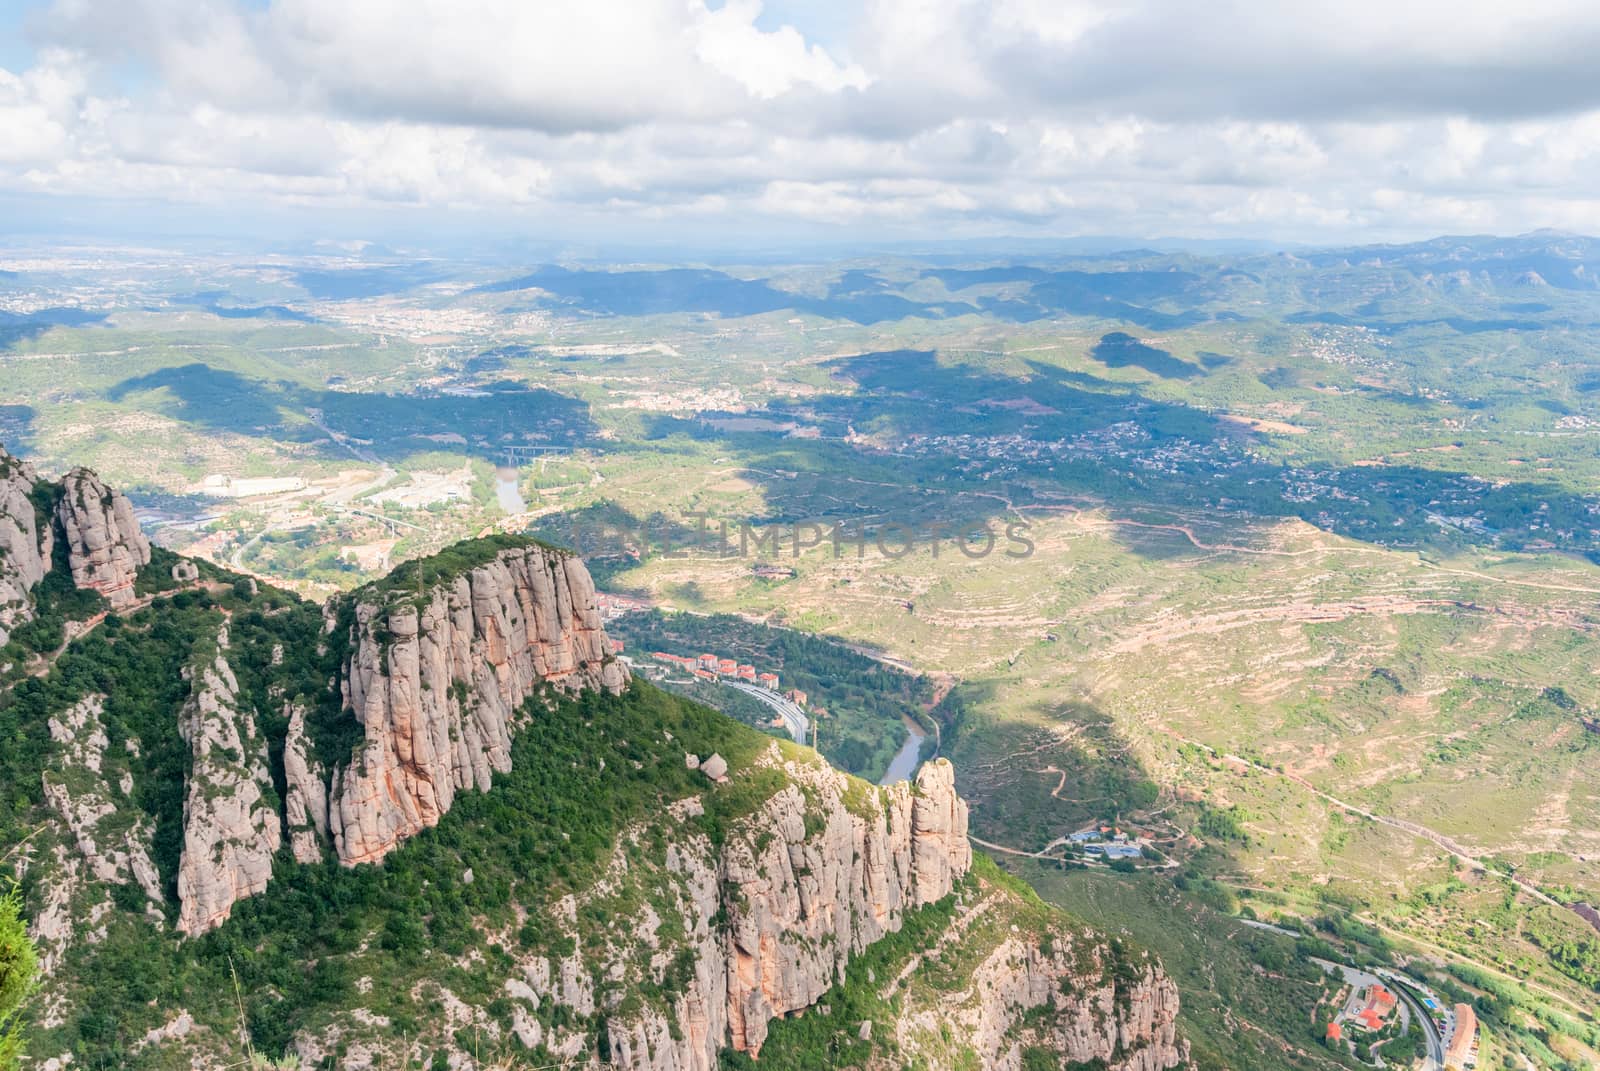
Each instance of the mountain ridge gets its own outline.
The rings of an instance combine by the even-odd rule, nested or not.
[[[358,1068],[411,1060],[449,1067],[482,1067],[484,1038],[497,1061],[629,1067],[644,1071],[710,1071],[737,1055],[782,1067],[799,1054],[789,1020],[801,1014],[856,1066],[1021,1067],[1030,1048],[1126,1071],[1161,1071],[1187,1063],[1175,988],[1153,957],[1077,927],[971,851],[952,766],[935,759],[912,782],[879,789],[833,769],[813,754],[632,679],[610,649],[581,560],[529,539],[459,547],[402,579],[315,606],[202,563],[181,563],[161,550],[100,555],[95,573],[66,569],[97,600],[66,615],[70,643],[34,653],[0,696],[0,721],[40,741],[7,760],[34,828],[17,864],[47,969],[32,1041],[41,1066],[224,1067],[245,1051],[292,1052],[310,1065]],[[58,568],[24,589],[22,628],[61,616]],[[133,548],[114,492],[88,491],[81,499],[111,521],[97,547]],[[31,481],[23,500],[76,500],[8,461],[4,472]],[[10,544],[39,548],[45,537],[17,523]],[[34,521],[58,536],[64,521],[35,512]],[[725,759],[725,776],[700,769],[713,754]],[[49,549],[71,556],[83,541],[57,540]],[[872,1018],[833,1020],[863,1007]],[[114,593],[127,614],[104,608]]]

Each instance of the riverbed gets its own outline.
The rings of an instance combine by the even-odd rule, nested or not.
[[[907,738],[901,749],[896,753],[880,783],[882,785],[889,785],[897,782],[911,779],[918,767],[921,747],[926,735],[916,723],[907,717],[904,721],[907,732]]]

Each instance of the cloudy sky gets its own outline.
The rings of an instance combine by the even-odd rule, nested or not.
[[[0,208],[14,223],[118,216],[160,227],[168,219],[393,219],[428,227],[491,219],[534,233],[701,234],[730,241],[762,234],[904,238],[1098,234],[1336,241],[1558,228],[1600,233],[1600,4],[1587,0],[1209,0],[837,0],[0,0]]]

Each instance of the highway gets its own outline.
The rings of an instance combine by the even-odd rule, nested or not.
[[[775,710],[784,721],[787,729],[796,742],[805,743],[810,721],[804,710],[795,703],[772,691],[743,681],[733,680],[724,678],[721,683],[751,695]]]

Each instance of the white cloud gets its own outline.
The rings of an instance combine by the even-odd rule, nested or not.
[[[870,79],[858,66],[841,67],[823,48],[808,44],[798,30],[787,25],[774,32],[762,32],[753,25],[761,10],[760,0],[731,0],[721,9],[701,16],[695,51],[696,56],[716,70],[734,79],[757,99],[770,100],[802,84],[826,91],[865,87]]]
[[[865,230],[1247,233],[1293,237],[1465,227],[1506,231],[1598,220],[1588,188],[1600,156],[1600,83],[1589,74],[1600,10],[1569,0],[1302,3],[1232,0],[1201,6],[1169,0],[868,0],[825,48],[800,26],[772,25],[754,0],[564,0],[535,4],[511,0],[60,0],[36,25],[41,51],[31,69],[0,74],[0,189],[203,203],[468,206],[558,221],[605,211],[615,220],[681,220],[748,233],[765,220],[805,220]]]

